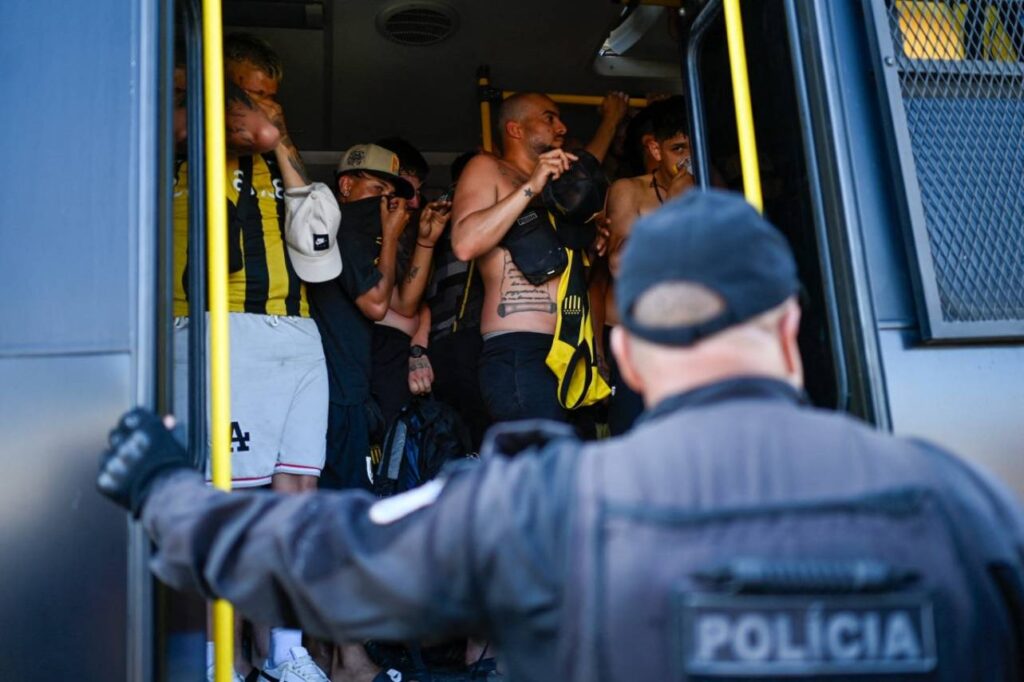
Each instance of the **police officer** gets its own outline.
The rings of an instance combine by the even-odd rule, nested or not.
[[[964,681],[1020,679],[1023,518],[1016,502],[978,472],[934,446],[881,434],[846,416],[810,408],[801,393],[796,269],[785,239],[735,194],[694,191],[638,221],[623,256],[617,298],[622,325],[612,344],[625,378],[644,398],[648,409],[631,433],[610,441],[581,444],[565,428],[528,422],[491,432],[484,463],[382,502],[360,492],[284,496],[222,493],[208,488],[155,416],[134,410],[114,429],[98,482],[102,491],[140,516],[157,547],[151,568],[167,584],[228,599],[255,622],[293,624],[334,642],[367,638],[406,640],[429,634],[483,634],[498,642],[512,680],[693,680],[806,678]]]

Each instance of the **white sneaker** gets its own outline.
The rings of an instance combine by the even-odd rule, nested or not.
[[[299,646],[289,649],[289,658],[276,668],[267,668],[263,670],[259,679],[268,682],[330,682],[329,679],[313,660],[304,647]]]
[[[210,665],[207,670],[207,682],[215,682],[214,666]],[[232,682],[245,682],[245,679],[237,671],[233,671]]]

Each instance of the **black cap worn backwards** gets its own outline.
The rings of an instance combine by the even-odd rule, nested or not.
[[[615,288],[620,323],[633,335],[660,345],[686,346],[776,307],[798,291],[799,285],[794,258],[785,237],[738,194],[716,190],[692,190],[635,222],[625,247]],[[632,315],[638,299],[653,286],[671,282],[683,282],[702,286],[720,296],[725,306],[722,313],[698,324],[684,326],[664,327],[639,324]]]

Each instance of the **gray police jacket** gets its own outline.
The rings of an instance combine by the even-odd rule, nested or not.
[[[796,676],[836,679],[992,680],[1019,679],[1021,609],[1022,514],[1014,501],[972,469],[934,447],[877,433],[846,416],[800,407],[798,393],[779,381],[742,378],[694,390],[660,403],[624,438],[585,445],[562,435],[514,459],[502,457],[383,502],[359,492],[290,496],[221,493],[205,488],[197,474],[180,473],[159,482],[144,509],[143,521],[158,548],[152,570],[168,584],[226,598],[257,622],[300,625],[311,634],[341,642],[368,638],[406,640],[429,635],[475,633],[496,640],[513,680],[774,679]],[[523,428],[519,426],[491,436],[501,450],[522,448]]]

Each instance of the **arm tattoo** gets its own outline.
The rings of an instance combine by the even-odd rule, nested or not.
[[[420,271],[420,266],[413,265],[408,272],[405,278],[405,282],[412,282],[416,277]]]
[[[524,195],[528,198],[529,198],[533,197],[534,193],[529,187],[525,187],[523,191]]]
[[[290,150],[288,154],[289,163],[301,178],[305,185],[310,184],[310,180],[303,162],[302,161],[296,150]]]

